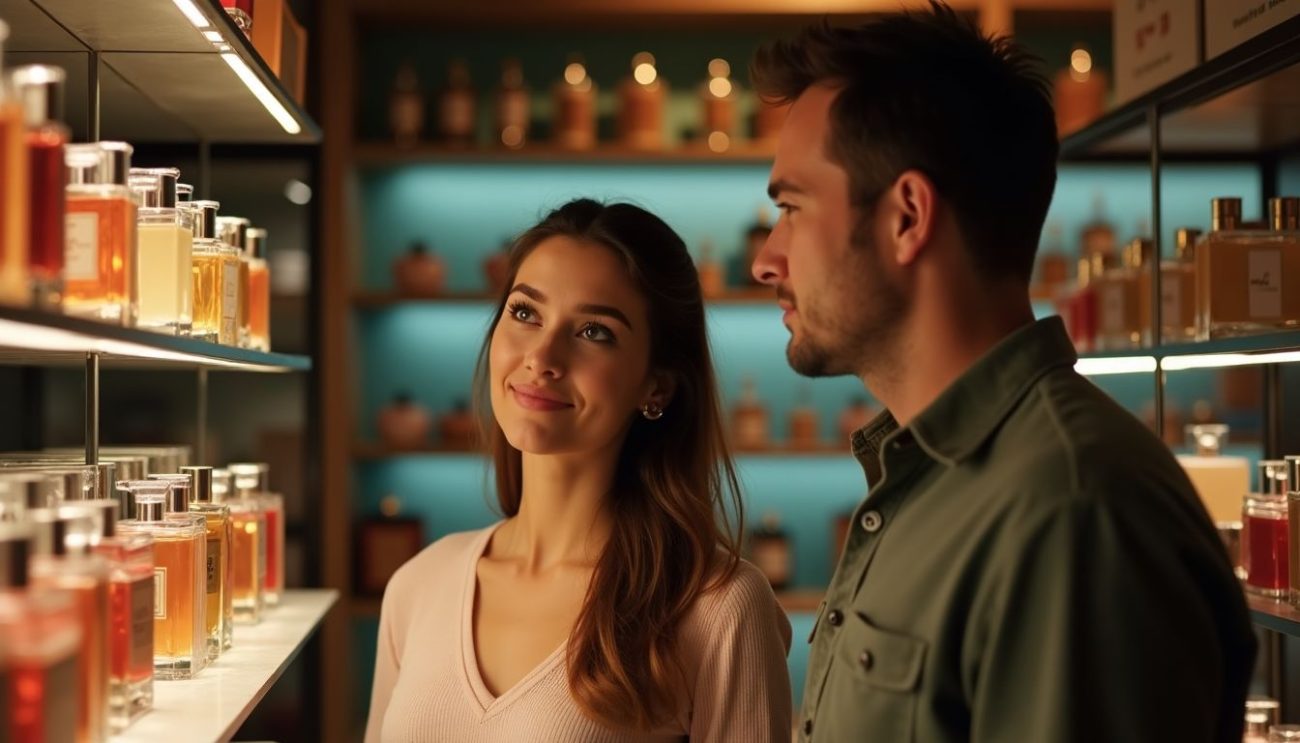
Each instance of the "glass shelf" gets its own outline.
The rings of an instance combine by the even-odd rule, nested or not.
[[[1252,621],[1259,626],[1291,637],[1300,637],[1300,612],[1286,603],[1247,594],[1247,599]]]
[[[16,308],[0,307],[0,365],[84,365],[88,353],[98,353],[103,368],[164,369],[168,368],[225,370],[255,372],[298,372],[311,370],[311,359],[304,356],[253,351],[192,339],[115,326],[83,319]]]

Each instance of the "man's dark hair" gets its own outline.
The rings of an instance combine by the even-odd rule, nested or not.
[[[796,39],[765,44],[758,52],[749,70],[756,89],[767,100],[788,103],[816,84],[827,83],[841,88],[832,106],[827,155],[848,172],[852,205],[868,210],[901,173],[912,168],[927,174],[953,212],[979,272],[988,279],[1013,278],[1028,281],[1043,223],[1055,188],[1058,141],[1048,84],[1040,69],[1042,61],[1006,37],[988,37],[946,5],[932,0],[930,11],[894,13],[855,27],[835,27],[826,22],[806,28]]]

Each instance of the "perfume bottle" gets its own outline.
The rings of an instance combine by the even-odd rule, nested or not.
[[[758,399],[755,381],[750,377],[745,377],[742,383],[742,394],[732,413],[733,443],[736,448],[744,450],[758,450],[766,448],[769,444],[769,431],[767,410]]]
[[[1103,350],[1120,350],[1140,347],[1144,336],[1149,336],[1149,315],[1143,316],[1140,311],[1142,307],[1141,295],[1149,292],[1142,280],[1143,270],[1151,264],[1154,253],[1154,244],[1151,240],[1139,238],[1129,243],[1122,252],[1121,265],[1104,272],[1102,279],[1098,284],[1098,324],[1097,347]],[[1148,300],[1145,305],[1149,313],[1150,304]]]
[[[1259,492],[1248,494],[1244,501],[1242,543],[1245,548],[1243,565],[1246,575],[1246,591],[1271,598],[1288,599],[1290,588],[1289,565],[1289,541],[1287,491],[1288,487],[1287,463],[1282,460],[1261,460],[1258,464]]]
[[[1093,200],[1093,219],[1083,227],[1080,234],[1081,255],[1085,258],[1100,254],[1106,256],[1107,261],[1111,260],[1117,249],[1117,241],[1114,226],[1106,219],[1104,196],[1100,193],[1095,193]]]
[[[788,537],[782,529],[779,516],[773,512],[764,513],[760,527],[751,533],[749,543],[749,554],[754,563],[767,578],[774,590],[781,590],[787,587],[791,580],[792,569],[791,551]]]
[[[251,228],[246,231],[244,249],[249,268],[248,306],[249,348],[265,352],[270,351],[270,291],[271,283],[269,265],[266,259],[266,246],[267,230],[260,228]]]
[[[1212,199],[1212,229],[1196,247],[1198,338],[1202,340],[1229,336],[1259,333],[1300,326],[1300,201],[1300,197],[1282,197],[1268,200],[1270,230],[1240,230],[1241,202],[1239,198]]]
[[[1070,66],[1057,72],[1054,79],[1053,94],[1057,126],[1060,136],[1065,136],[1083,128],[1101,116],[1104,110],[1107,87],[1106,75],[1094,67],[1093,58],[1088,48],[1082,44],[1076,44],[1071,51]]]
[[[425,99],[420,89],[418,76],[413,63],[408,60],[402,63],[395,76],[389,100],[389,125],[396,143],[400,147],[412,147],[420,140],[424,128],[425,106]]]
[[[438,119],[439,131],[443,139],[449,143],[464,146],[472,144],[474,139],[476,119],[476,100],[467,61],[455,58],[449,65],[447,86],[440,93],[438,103]]]
[[[256,487],[256,474],[251,484],[245,479],[242,489],[235,484],[233,473],[227,470],[213,470],[213,487],[214,501],[226,504],[230,508],[232,525],[231,566],[232,595],[234,620],[236,624],[256,624],[260,622],[264,605],[266,518],[259,500],[251,495],[251,488]]]
[[[90,144],[69,144],[64,152],[67,169],[64,270],[64,308],[67,313],[127,326],[135,325],[137,306],[137,206],[128,185],[132,146],[122,142],[101,142]]]
[[[580,55],[570,55],[561,80],[555,86],[553,90],[555,116],[554,127],[554,139],[560,147],[572,150],[587,150],[593,148],[596,142],[596,88]]]
[[[139,312],[137,325],[141,328],[172,335],[189,335],[192,328],[193,302],[193,216],[191,211],[178,209],[175,190],[180,171],[173,168],[132,168],[129,182],[140,204],[138,212],[138,256]]]
[[[29,282],[29,197],[28,182],[30,170],[23,107],[10,94],[0,73],[0,304],[26,306],[30,303]],[[0,20],[0,58],[9,34],[9,27]],[[0,61],[0,72],[4,65]]]
[[[193,225],[193,277],[192,292],[194,312],[191,334],[196,338],[234,346],[238,340],[239,254],[234,247],[217,238],[217,212],[220,205],[214,201],[199,200],[189,202]]]
[[[1300,455],[1288,455],[1284,459],[1288,481],[1287,493],[1288,509],[1288,564],[1289,586],[1288,598],[1291,605],[1300,609]]]
[[[247,349],[251,336],[249,324],[250,312],[250,262],[245,250],[247,239],[247,230],[251,228],[251,221],[242,217],[228,216],[218,216],[217,221],[217,237],[223,242],[235,249],[238,259],[238,278],[236,312],[236,345]]]
[[[723,152],[729,149],[735,136],[736,122],[736,87],[730,78],[731,67],[725,59],[715,58],[708,63],[708,78],[701,88],[700,95],[703,124],[702,135],[708,148],[714,152]]]
[[[120,514],[120,503],[114,499],[96,499],[65,507],[82,511],[94,520],[96,537],[92,539],[93,552],[107,562],[109,586],[109,724],[113,734],[119,733],[153,707],[154,560],[152,535],[146,534],[119,535],[116,530]]]
[[[753,277],[752,266],[759,253],[765,245],[772,231],[772,223],[770,214],[766,206],[760,206],[757,211],[756,221],[746,229],[744,240],[743,264],[739,267],[738,276],[742,284],[758,287],[762,285]]]
[[[1277,700],[1260,696],[1253,696],[1246,699],[1245,710],[1245,726],[1243,738],[1243,743],[1268,743],[1268,734],[1270,729],[1278,724],[1280,712],[1280,704]]]
[[[264,608],[277,606],[283,593],[285,523],[283,497],[272,491],[270,484],[270,469],[267,463],[236,463],[227,465],[239,498],[257,500],[263,515],[261,546],[263,557],[259,566],[262,577],[262,596]]]
[[[396,495],[386,495],[380,501],[378,515],[361,520],[355,527],[355,548],[354,583],[359,594],[377,597],[382,595],[393,573],[424,547],[423,524],[419,518],[401,515],[401,501]]]
[[[816,409],[811,404],[811,390],[805,385],[800,388],[799,403],[789,414],[789,443],[792,449],[808,450],[817,448],[820,443],[819,436],[819,423]]]
[[[667,84],[659,77],[654,56],[647,52],[640,52],[633,57],[631,74],[620,83],[618,91],[619,97],[618,128],[619,137],[625,145],[635,149],[662,149],[664,145],[664,103],[667,93]]]
[[[78,663],[83,641],[81,625],[74,594],[32,585],[30,571],[35,539],[35,527],[28,523],[16,524],[0,523],[0,644],[3,648],[10,686],[2,707],[7,713],[7,724],[3,729],[5,739],[20,742],[72,741],[77,739],[80,701],[78,690]]]
[[[1095,252],[1087,256],[1079,259],[1077,263],[1076,288],[1067,303],[1068,309],[1068,329],[1075,346],[1080,353],[1092,352],[1098,345],[1099,285],[1110,264],[1108,254]]]
[[[33,306],[47,310],[57,310],[62,304],[65,235],[65,194],[67,179],[65,149],[70,137],[68,128],[62,123],[65,74],[61,68],[42,65],[30,65],[14,69],[10,81],[14,97],[22,103],[27,131],[29,211],[29,264]]]
[[[38,509],[27,512],[27,520],[37,528],[30,570],[32,583],[41,587],[66,591],[73,595],[83,640],[78,656],[78,697],[80,701],[77,719],[77,741],[106,741],[109,734],[109,606],[108,567],[104,560],[90,551],[95,532],[93,520],[83,512],[73,509]]]
[[[1222,451],[1228,440],[1229,426],[1221,424],[1195,424],[1185,427],[1189,446],[1196,454],[1178,456],[1179,462],[1183,467],[1212,519],[1215,523],[1240,521],[1240,499],[1250,488],[1249,463],[1245,457],[1223,456]]]
[[[409,248],[406,254],[394,262],[392,269],[394,284],[398,292],[406,296],[419,297],[435,297],[443,292],[445,281],[446,269],[443,260],[425,242],[415,241]]]
[[[188,504],[175,503],[171,483],[155,480],[119,482],[118,487],[131,493],[135,506],[135,519],[118,522],[118,532],[124,534],[151,534],[154,539],[155,564],[154,571],[154,666],[156,679],[193,679],[206,665],[205,609],[206,529],[201,518],[197,521],[186,512],[177,512],[178,508],[188,509]]]
[[[233,539],[233,523],[229,506],[214,500],[213,468],[205,466],[185,466],[181,471],[192,479],[193,487],[191,492],[190,511],[205,516],[207,533],[207,604],[205,611],[209,661],[233,646],[233,580],[231,568]]]
[[[496,133],[498,141],[507,148],[516,149],[521,148],[526,142],[531,121],[530,100],[530,93],[525,84],[521,63],[516,59],[507,59],[502,62],[502,75],[500,85],[496,93]]]
[[[432,417],[426,408],[415,402],[408,392],[398,392],[390,403],[380,410],[376,419],[376,428],[380,439],[386,446],[397,449],[414,449],[426,444],[432,427]]]
[[[1162,335],[1160,341],[1165,344],[1194,341],[1196,332],[1195,294],[1196,290],[1196,277],[1194,255],[1194,248],[1201,232],[1193,228],[1181,228],[1176,231],[1176,259],[1161,262],[1161,279]],[[1153,345],[1155,340],[1149,330],[1150,320],[1151,295],[1149,289],[1151,278],[1150,264],[1143,268],[1141,283],[1142,290],[1139,295],[1140,315],[1145,318],[1148,327],[1144,332],[1143,345]]]
[[[450,449],[462,451],[469,451],[475,449],[477,442],[477,424],[466,400],[458,399],[454,404],[452,409],[440,418],[438,425],[440,439],[443,446]]]
[[[700,258],[697,268],[702,295],[707,298],[715,298],[726,294],[726,284],[725,273],[721,264],[716,258],[712,241],[706,239],[701,243],[700,252]]]

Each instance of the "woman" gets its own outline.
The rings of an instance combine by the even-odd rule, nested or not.
[[[737,556],[737,537],[728,530],[726,494],[740,514],[736,477],[726,451],[697,273],[682,240],[659,218],[635,206],[580,200],[562,206],[515,242],[509,280],[479,358],[476,389],[481,411],[489,404],[494,418],[483,425],[494,459],[497,495],[505,520],[483,531],[451,535],[431,545],[396,572],[384,596],[367,741],[460,740],[542,741],[789,741],[791,695],[785,661],[791,630],[762,574]]]

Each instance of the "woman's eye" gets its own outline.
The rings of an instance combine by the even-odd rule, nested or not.
[[[509,308],[509,316],[516,321],[531,324],[536,324],[536,314],[532,307],[527,304],[522,302],[512,304]]]
[[[589,323],[582,328],[579,335],[586,340],[603,343],[608,343],[614,340],[613,334],[606,327],[593,323]]]

